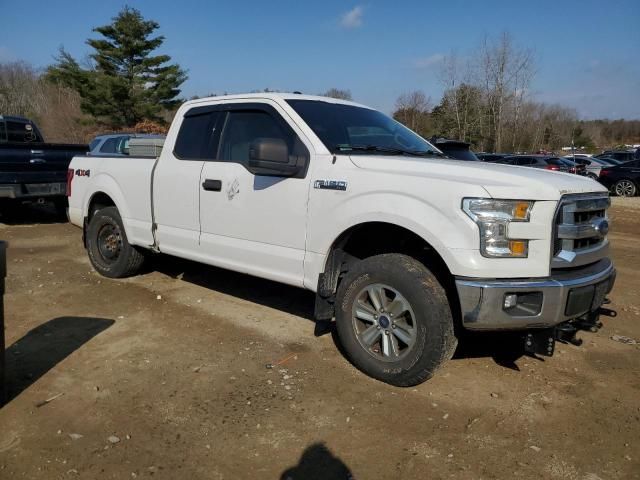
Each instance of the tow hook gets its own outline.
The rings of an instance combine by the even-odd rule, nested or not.
[[[588,331],[595,333],[604,325],[599,320],[600,315],[614,318],[618,313],[614,310],[600,306],[599,308],[580,317],[557,325],[554,328],[535,330],[526,333],[524,337],[524,349],[526,353],[535,356],[536,354],[546,356],[552,356],[555,350],[555,341],[576,346],[581,346],[584,340],[576,338],[576,333],[581,330]],[[605,299],[603,305],[611,303],[609,299]]]

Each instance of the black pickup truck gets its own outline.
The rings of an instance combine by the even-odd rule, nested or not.
[[[68,166],[73,156],[85,153],[90,149],[87,145],[45,143],[41,133],[33,121],[21,117],[0,115],[0,208],[5,208],[13,202],[38,202],[51,201],[60,208],[64,208],[66,201],[66,181]]]

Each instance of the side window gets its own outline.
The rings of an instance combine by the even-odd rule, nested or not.
[[[100,149],[100,153],[115,154],[117,151],[117,147],[120,140],[120,138],[118,137],[111,137],[113,138],[109,138],[105,141]]]
[[[175,143],[174,153],[177,158],[184,160],[210,160],[215,158],[215,152],[211,145],[211,142],[217,120],[220,114],[218,111],[212,111],[196,114],[189,114],[198,108],[198,106],[185,114]]]
[[[287,145],[291,153],[294,139],[292,135],[285,131],[279,123],[269,114],[263,111],[256,110],[254,111],[230,111],[225,125],[220,152],[220,160],[235,162],[247,166],[249,159],[249,152],[251,143],[260,138],[266,138],[283,140]]]

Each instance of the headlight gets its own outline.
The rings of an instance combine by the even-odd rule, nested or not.
[[[510,239],[507,235],[509,222],[528,222],[533,202],[517,200],[500,200],[476,198],[465,198],[463,202],[462,208],[469,217],[478,225],[480,232],[480,252],[485,257],[495,257],[524,258],[528,256],[528,240]]]

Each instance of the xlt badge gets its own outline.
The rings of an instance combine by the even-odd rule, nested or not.
[[[314,183],[314,188],[319,189],[337,190],[342,191],[346,191],[348,185],[346,181],[336,180],[316,180]]]

